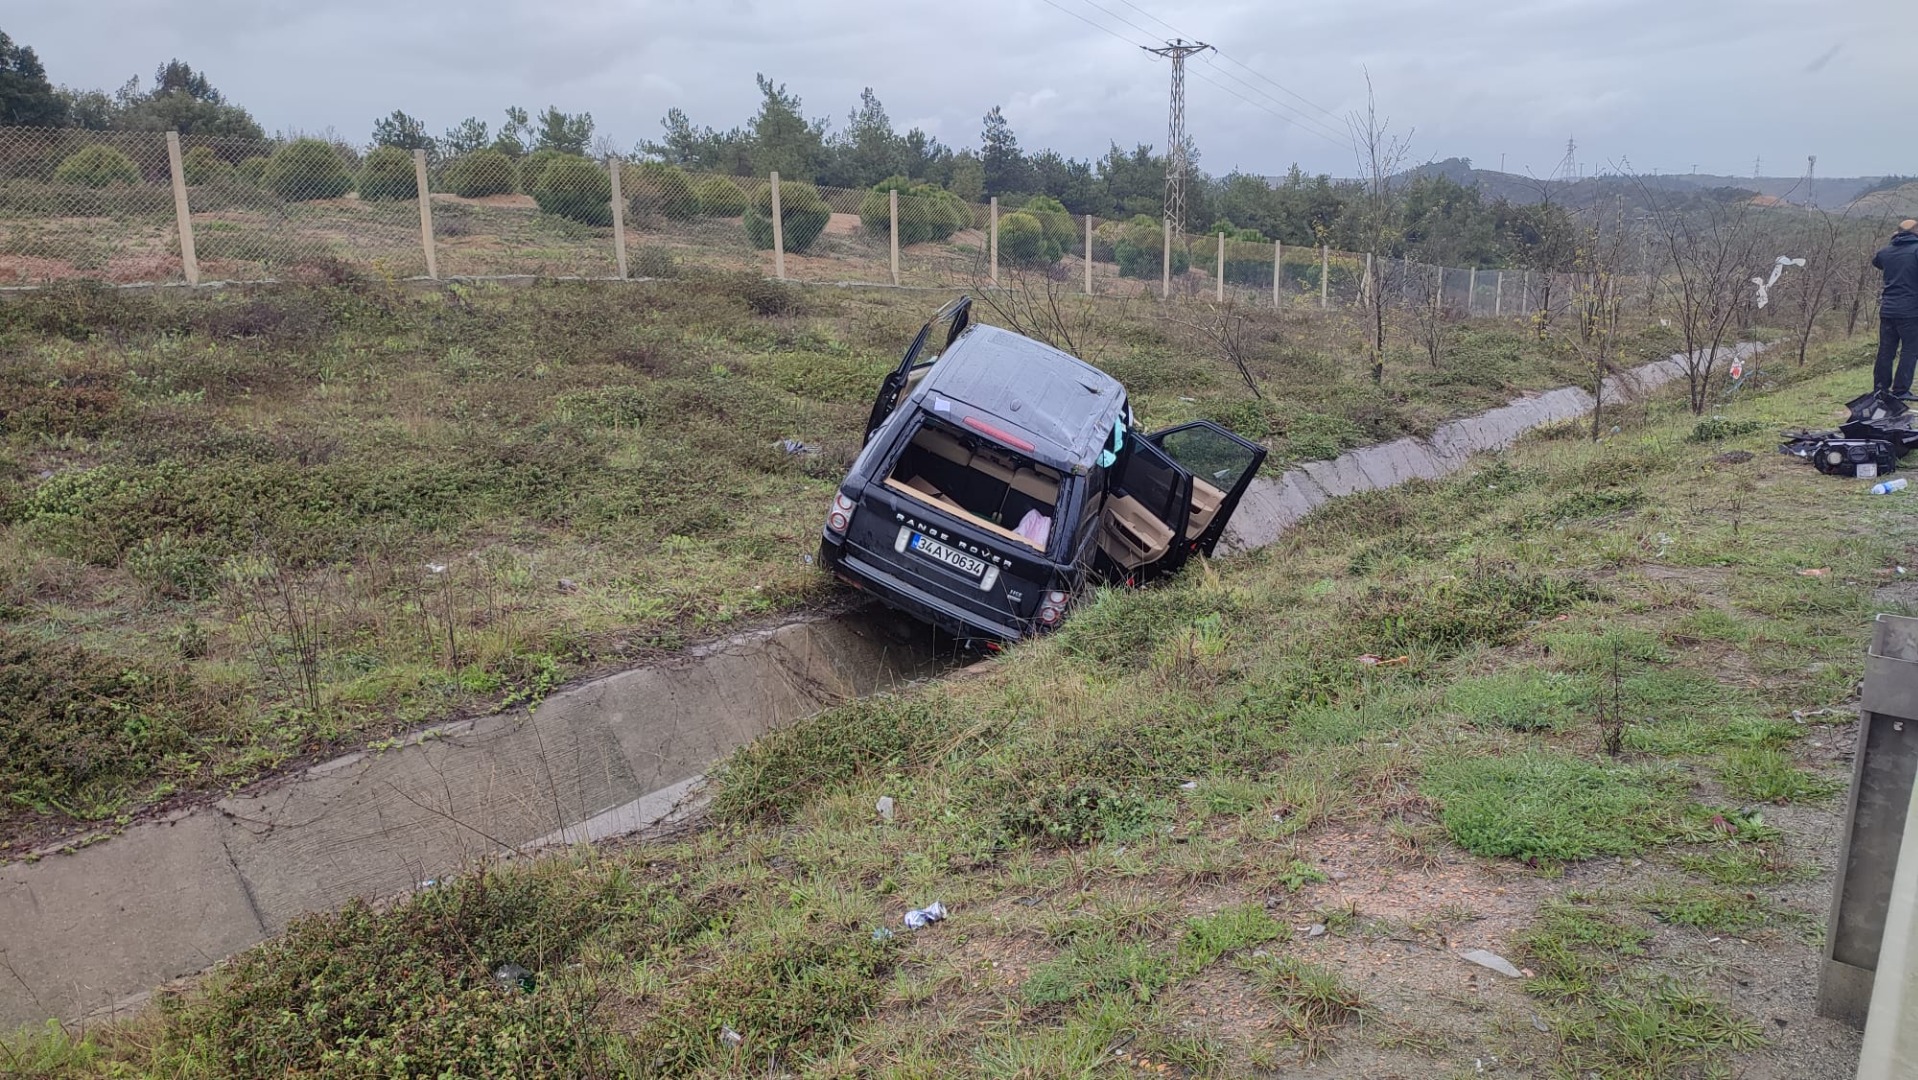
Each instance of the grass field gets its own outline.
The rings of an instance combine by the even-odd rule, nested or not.
[[[1015,649],[989,669],[918,693],[866,699],[760,739],[717,771],[712,825],[686,838],[478,871],[392,906],[313,917],[130,1022],[19,1037],[5,1053],[24,1076],[383,1075],[395,1068],[445,1075],[1216,1076],[1459,1077],[1490,1074],[1580,1077],[1850,1076],[1856,1041],[1810,1012],[1849,715],[1871,612],[1910,609],[1910,506],[1770,454],[1772,427],[1823,422],[1858,378],[1846,371],[1744,399],[1707,427],[1665,405],[1596,445],[1567,427],[1451,479],[1341,500],[1256,555],[1194,568],[1164,589],[1103,593],[1050,638]],[[1457,952],[1490,948],[1524,970],[1516,980],[1462,962]],[[948,920],[909,933],[901,914],[938,899]],[[1823,369],[1857,365],[1861,350],[1831,348]],[[510,961],[529,973],[502,986],[490,973]]]
[[[830,599],[831,587],[810,565],[822,510],[855,449],[874,386],[943,294],[860,290],[797,290],[751,277],[709,276],[623,286],[578,284],[413,291],[353,280],[183,297],[64,285],[0,302],[0,694],[16,704],[0,725],[0,857],[78,827],[100,829],[174,796],[230,788],[290,762],[456,713],[533,700],[560,682]],[[1113,300],[1069,309],[1086,354],[1126,381],[1150,424],[1210,415],[1273,445],[1275,466],[1429,428],[1439,420],[1578,377],[1573,354],[1510,323],[1460,326],[1440,371],[1397,357],[1379,387],[1347,349],[1354,330],[1335,313],[1252,314],[1248,360],[1266,395],[1254,400],[1235,370],[1154,304]]]

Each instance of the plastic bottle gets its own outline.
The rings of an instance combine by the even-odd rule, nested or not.
[[[1883,495],[1902,490],[1907,486],[1908,480],[1904,478],[1884,481],[1874,485],[1869,489],[1869,493],[1875,495]]]

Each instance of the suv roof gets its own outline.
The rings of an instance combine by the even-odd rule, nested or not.
[[[1056,348],[1001,328],[976,324],[969,327],[945,350],[917,392],[929,411],[946,415],[949,411],[938,407],[936,397],[945,397],[978,411],[990,424],[1011,429],[1032,444],[1031,456],[1044,464],[1071,471],[1087,470],[1105,445],[1126,401],[1124,387],[1108,374]]]

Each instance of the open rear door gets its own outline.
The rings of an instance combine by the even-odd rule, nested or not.
[[[1211,555],[1229,520],[1266,457],[1267,450],[1209,421],[1199,421],[1156,431],[1144,438],[1194,477],[1188,519],[1180,539],[1188,557],[1192,554]]]
[[[892,413],[907,392],[915,372],[929,368],[939,354],[921,358],[936,326],[943,322],[948,324],[944,345],[948,348],[969,323],[970,297],[962,296],[943,307],[921,328],[906,351],[900,363],[882,382],[867,423],[863,441],[869,441]]]
[[[1110,476],[1101,522],[1100,569],[1107,578],[1138,585],[1178,570],[1188,556],[1190,550],[1178,540],[1187,530],[1193,487],[1193,476],[1148,440],[1131,440]]]

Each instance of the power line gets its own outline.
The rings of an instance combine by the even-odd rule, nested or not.
[[[1203,72],[1195,70],[1189,73],[1191,77],[1198,79],[1247,104],[1266,112],[1294,129],[1312,134],[1343,149],[1350,149],[1352,145],[1349,137],[1342,140],[1315,127],[1306,126],[1296,119],[1281,113],[1267,105],[1234,91],[1231,87],[1205,76]]]
[[[1341,136],[1337,130],[1272,97],[1268,94],[1214,63],[1207,57],[1208,65],[1219,74],[1234,81],[1248,90],[1264,98],[1277,108],[1286,110],[1285,116],[1294,126],[1324,134],[1343,145],[1350,142],[1349,132]]]
[[[1338,115],[1272,79],[1215,46],[1214,51],[1221,57],[1300,102],[1324,114],[1334,120],[1344,122]],[[1180,30],[1129,0],[1117,0],[1120,3],[1177,35],[1183,35],[1184,31]]]
[[[1288,116],[1265,104],[1247,97],[1197,71],[1191,71],[1190,75],[1253,107],[1264,111],[1290,126],[1315,135],[1343,148],[1350,148],[1349,138],[1343,141],[1315,127],[1305,126],[1300,119]],[[1065,6],[1055,0],[1042,0],[1048,5],[1109,36],[1134,47],[1147,47],[1071,8]]]

